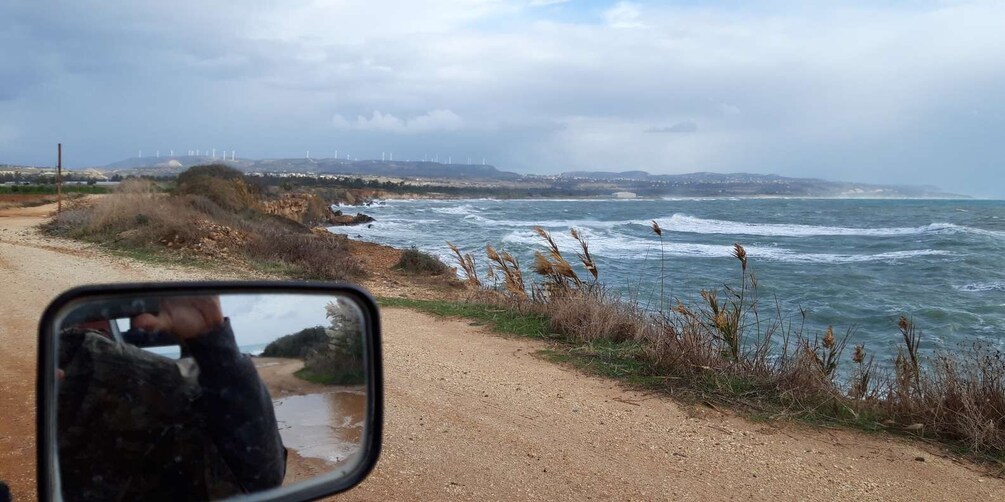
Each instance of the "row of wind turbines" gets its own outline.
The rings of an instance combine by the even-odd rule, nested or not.
[[[202,150],[202,149],[187,150],[186,156],[200,156],[204,155],[209,156],[213,159],[217,159],[217,150],[216,148]],[[222,160],[236,161],[236,150],[223,150],[219,158]],[[381,162],[394,162],[394,156],[393,152],[381,152]],[[430,160],[428,153],[424,154],[422,161],[439,163],[439,158],[438,154],[434,154]],[[344,151],[344,160],[351,161],[358,161],[359,157],[353,157]],[[339,160],[343,159],[339,155],[339,150],[334,150],[334,159]],[[306,150],[305,159],[312,160],[310,150]],[[143,150],[138,150],[137,158],[144,158]],[[160,150],[155,150],[155,158],[160,158]],[[447,164],[452,164],[452,156],[447,156]],[[467,164],[471,166],[472,162],[471,157],[467,157]],[[173,149],[169,151],[169,157],[175,157]],[[481,164],[486,166],[486,158],[482,157]]]

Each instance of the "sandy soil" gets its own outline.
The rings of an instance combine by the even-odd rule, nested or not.
[[[1005,482],[921,442],[847,431],[816,429],[790,424],[758,424],[713,410],[680,406],[669,399],[621,389],[617,384],[541,360],[535,353],[544,343],[493,336],[463,320],[443,320],[407,310],[383,310],[386,387],[386,429],[383,455],[371,478],[342,497],[351,500],[598,499],[831,500],[835,499],[898,500],[995,500],[1005,491]],[[41,221],[49,207],[4,212],[0,217],[0,302],[6,315],[0,321],[0,475],[11,485],[17,500],[33,499],[35,323],[43,307],[58,292],[76,284],[118,281],[192,279],[204,276],[206,271],[163,268],[110,256],[84,245],[45,238],[29,227]]]
[[[326,386],[306,381],[296,377],[294,373],[302,368],[304,364],[302,360],[285,358],[255,357],[254,363],[260,377],[266,384],[273,399],[284,397],[290,395],[297,395],[326,392],[332,390]]]

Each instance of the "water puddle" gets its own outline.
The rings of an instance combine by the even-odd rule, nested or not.
[[[303,457],[319,459],[334,465],[344,461],[360,449],[363,430],[366,400],[365,390],[339,390],[329,392],[290,396],[274,400],[275,413],[283,443],[287,447]]]

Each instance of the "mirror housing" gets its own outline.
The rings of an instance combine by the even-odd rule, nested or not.
[[[354,304],[359,314],[359,326],[362,332],[365,375],[365,407],[358,461],[342,472],[337,471],[294,484],[237,496],[249,500],[276,500],[291,501],[310,500],[344,491],[360,483],[374,467],[380,455],[383,421],[383,379],[379,312],[375,302],[367,292],[354,285],[297,281],[255,281],[249,282],[202,281],[194,282],[114,284],[85,286],[72,289],[58,296],[44,311],[39,326],[36,402],[37,492],[40,501],[61,499],[57,438],[57,423],[59,355],[59,326],[98,319],[111,320],[147,313],[156,313],[159,299],[175,296],[242,295],[264,294],[279,295],[326,295]],[[161,347],[167,342],[150,333],[131,340],[134,347]]]

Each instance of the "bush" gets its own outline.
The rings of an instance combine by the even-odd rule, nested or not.
[[[316,383],[334,385],[365,384],[364,340],[358,315],[350,306],[332,302],[326,306],[327,318],[332,321],[330,327],[318,326],[304,329],[296,333],[284,336],[268,344],[262,353],[262,357],[284,357],[304,360],[304,367],[296,373],[298,377]]]
[[[272,227],[261,227],[245,248],[245,255],[257,261],[289,264],[302,270],[300,279],[345,280],[363,273],[357,262],[352,256],[344,239],[332,234],[301,233],[297,234]]]
[[[202,196],[211,200],[221,207],[231,211],[244,211],[258,208],[258,197],[257,190],[247,182],[242,172],[224,165],[214,164],[215,165],[195,166],[178,175],[176,193],[180,195],[190,194]]]
[[[291,358],[302,359],[306,358],[311,351],[325,346],[328,341],[328,335],[323,325],[304,329],[296,333],[280,337],[267,345],[260,356],[265,357]]]
[[[648,330],[646,315],[633,305],[618,301],[599,292],[587,292],[582,294],[565,295],[553,298],[541,312],[547,315],[551,329],[558,333],[574,333],[577,338],[585,341],[608,340],[619,342],[642,339]]]
[[[408,273],[434,276],[438,276],[452,273],[452,269],[441,261],[438,257],[429,254],[419,250],[415,246],[403,251],[400,258],[395,267]]]

